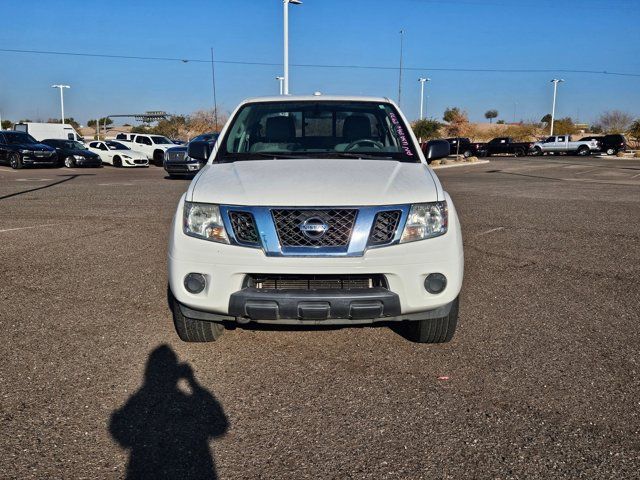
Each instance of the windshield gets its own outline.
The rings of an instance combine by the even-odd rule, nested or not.
[[[64,143],[64,147],[68,149],[79,150],[86,150],[87,148],[85,145],[79,142],[75,141],[68,141]]]
[[[37,143],[37,141],[30,135],[26,133],[20,132],[5,132],[4,135],[8,144],[22,144]]]
[[[195,137],[190,141],[213,141],[217,139],[218,135],[217,133],[215,134],[203,134]]]
[[[129,150],[130,148],[119,142],[111,141],[105,143],[107,144],[107,145],[110,150]]]
[[[240,109],[233,119],[221,144],[215,160],[220,162],[274,158],[329,158],[382,159],[415,162],[420,161],[409,135],[409,127],[405,124],[392,104],[360,101],[310,101],[282,101],[247,104]]]
[[[158,144],[167,144],[174,145],[174,143],[166,137],[162,136],[151,136],[153,143]]]

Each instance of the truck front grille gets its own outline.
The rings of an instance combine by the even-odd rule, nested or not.
[[[385,277],[378,274],[352,275],[268,275],[254,274],[248,276],[245,282],[245,286],[266,290],[334,290],[367,289],[379,287],[388,288]]]
[[[383,245],[389,243],[394,239],[400,220],[402,212],[398,210],[394,210],[392,211],[382,211],[376,214],[372,229],[370,234],[369,241],[369,245]]]
[[[229,217],[233,230],[233,232],[238,243],[248,245],[256,245],[260,242],[253,215],[247,212],[231,211],[229,213]]]
[[[174,152],[170,151],[166,151],[168,152],[165,152],[166,161],[169,162],[180,162],[184,159],[186,152],[182,151]]]
[[[357,209],[314,209],[310,210],[298,209],[273,209],[272,214],[280,243],[284,247],[346,247],[349,243],[357,215]],[[304,232],[303,225],[308,221],[316,224],[323,223],[327,227],[324,233],[316,232]]]

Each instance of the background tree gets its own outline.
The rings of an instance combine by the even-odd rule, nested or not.
[[[495,123],[502,125],[506,124],[505,123],[505,121],[503,120],[499,120]]]
[[[72,117],[68,117],[66,118],[65,119],[65,124],[70,125],[78,132],[80,128],[80,124]],[[56,118],[49,118],[46,123],[61,123],[61,120]]]
[[[630,126],[628,129],[628,134],[631,140],[632,139],[636,144],[640,143],[640,119],[636,119]]]
[[[444,128],[447,134],[452,137],[458,137],[468,135],[470,130],[470,126],[467,113],[456,107],[446,110],[443,117],[448,123]]]
[[[442,125],[441,123],[434,119],[423,119],[415,121],[412,125],[412,128],[417,138],[424,140],[428,140],[439,137],[439,130]]]
[[[446,122],[450,122],[461,114],[461,110],[457,107],[451,107],[446,109],[443,115],[443,120]]]
[[[625,112],[616,110],[604,112],[596,121],[596,125],[601,126],[603,133],[625,133],[633,121],[632,116]]]
[[[179,138],[184,136],[187,130],[187,117],[183,115],[174,116],[158,121],[157,125],[152,129],[154,133],[165,136],[169,138]]]
[[[497,110],[493,109],[486,111],[484,115],[486,119],[489,119],[491,124],[493,121],[493,119],[497,118],[499,114],[499,113]]]
[[[570,116],[563,118],[554,120],[554,135],[569,135],[578,133],[578,130]]]
[[[9,120],[2,120],[1,126],[0,128],[4,130],[8,130],[12,128],[14,124]]]
[[[542,117],[541,122],[546,124],[550,124],[552,117],[552,115],[551,114],[547,114]]]
[[[107,118],[103,117],[99,119],[99,125],[102,127],[105,123],[105,119],[106,121],[106,125],[112,125],[114,121],[110,118]],[[95,128],[96,124],[96,120],[94,119],[90,119],[87,123],[87,127]]]

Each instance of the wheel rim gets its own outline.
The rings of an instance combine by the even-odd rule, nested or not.
[[[69,157],[68,156],[65,160],[65,165],[68,169],[69,168],[73,167],[73,160]]]
[[[17,161],[15,156],[12,156],[10,160],[10,165],[12,168],[16,168],[17,166]]]
[[[613,149],[609,149],[605,152],[609,155],[613,155],[614,154],[614,150]]]

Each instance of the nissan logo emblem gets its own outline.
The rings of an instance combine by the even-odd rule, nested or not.
[[[299,227],[304,236],[308,238],[313,240],[320,239],[327,231],[329,227],[321,218],[317,217],[312,217],[305,220]]]

